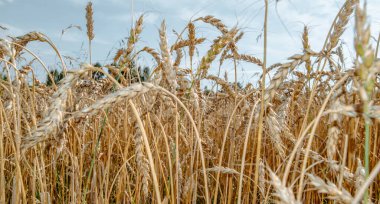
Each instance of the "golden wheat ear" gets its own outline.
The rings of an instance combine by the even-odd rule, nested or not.
[[[94,32],[94,26],[93,13],[92,2],[88,2],[88,3],[85,10],[86,10],[86,21],[87,35],[89,43],[89,62],[91,65],[92,61],[92,46],[91,48],[92,41],[94,38],[95,37]]]

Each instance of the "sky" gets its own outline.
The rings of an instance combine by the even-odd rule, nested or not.
[[[92,61],[99,62],[104,65],[111,62],[115,51],[123,46],[122,40],[127,39],[132,23],[132,19],[136,20],[141,14],[145,15],[143,30],[137,48],[148,46],[159,50],[159,39],[158,30],[162,20],[166,20],[169,43],[174,43],[176,36],[173,31],[180,33],[186,26],[189,21],[205,15],[212,15],[220,19],[230,28],[236,25],[244,31],[245,35],[238,45],[240,53],[252,55],[259,58],[263,57],[263,38],[264,0],[93,0],[95,37],[92,44],[93,48]],[[9,29],[0,31],[0,37],[13,36],[19,36],[31,31],[38,31],[44,33],[55,43],[62,55],[73,59],[73,64],[68,67],[73,68],[77,67],[77,63],[88,61],[85,13],[86,0],[0,0],[0,25]],[[286,62],[287,57],[297,53],[302,53],[302,44],[301,37],[304,25],[309,27],[311,48],[316,51],[320,50],[332,23],[344,0],[269,0],[268,27],[268,65],[279,62]],[[59,66],[58,59],[50,47],[42,43],[34,42],[27,46],[34,52],[52,69]],[[219,35],[219,31],[212,27],[197,21],[196,28],[197,37],[204,37],[208,39],[205,44],[199,47],[199,59],[205,54],[214,39]],[[380,32],[380,0],[368,0],[368,12],[372,33],[375,40]],[[256,73],[261,71],[260,67],[245,63],[238,63],[238,79],[244,83],[252,82]],[[346,59],[352,59],[353,47],[353,29],[354,23],[352,18],[341,41],[345,49]],[[234,78],[233,62],[226,62],[222,69],[228,73],[229,79]],[[152,65],[153,61],[149,56],[142,56],[138,63]],[[45,76],[42,68],[36,65],[37,72],[42,80]],[[82,29],[73,28],[69,29],[62,35],[62,30],[71,25],[79,25]],[[215,74],[218,69],[218,63],[214,63],[210,72]]]

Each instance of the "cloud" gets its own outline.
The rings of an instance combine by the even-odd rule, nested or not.
[[[109,4],[124,5],[130,5],[130,3],[129,1],[121,0],[106,0],[108,1],[100,0],[91,0],[92,3],[95,4],[99,4],[97,5],[104,4]],[[90,0],[67,0],[70,2],[75,5],[79,6],[83,6],[87,4],[89,1]],[[14,0],[9,0],[12,1]],[[3,0],[0,0],[1,1]]]
[[[157,23],[159,19],[159,15],[155,13],[151,12],[146,12],[148,13],[142,12],[135,12],[134,17],[134,21],[135,21],[142,15],[144,15],[144,23],[152,24],[156,24]],[[116,21],[124,23],[130,23],[131,21],[131,15],[128,13],[123,13],[121,14],[106,15],[105,17],[106,19],[112,21]]]
[[[94,41],[93,39],[94,44],[105,45],[112,45],[113,43],[109,41],[102,38],[98,37],[95,36]]]
[[[0,5],[8,3],[12,3],[15,1],[13,0],[0,0]]]
[[[375,6],[379,3],[374,1],[377,1],[375,0],[371,0],[369,1],[368,2],[368,13],[371,24],[371,28],[372,34],[376,36],[380,31],[380,8],[379,6]]]
[[[67,0],[70,2],[76,5],[86,5],[88,2],[88,0]],[[96,0],[92,0],[94,1],[90,1],[94,3],[98,1]]]
[[[85,38],[86,40],[86,36],[85,32],[70,30],[61,35],[61,33],[58,34],[57,32],[56,36],[59,40],[60,39],[65,42],[77,43],[82,42],[83,42]]]
[[[0,22],[0,25],[3,27],[7,28],[6,30],[2,30],[0,33],[0,37],[11,36],[19,36],[25,34],[26,32],[22,29],[18,27],[10,25],[9,24]]]

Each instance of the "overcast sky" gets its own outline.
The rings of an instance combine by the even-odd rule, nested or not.
[[[191,19],[207,15],[212,15],[223,20],[226,25],[230,27],[237,25],[245,31],[244,39],[239,43],[239,52],[262,58],[263,53],[261,33],[263,28],[264,0],[134,0],[93,0],[95,36],[93,43],[93,61],[103,64],[110,63],[116,49],[120,48],[122,40],[127,37],[130,29],[133,15],[135,20],[143,13],[146,15],[143,33],[137,47],[149,46],[155,48],[159,47],[158,27],[164,18],[167,23],[169,42],[173,43],[176,37],[172,30],[181,31]],[[7,32],[0,30],[0,37],[22,35],[30,31],[39,31],[44,33],[52,39],[63,55],[79,58],[79,61],[87,61],[87,45],[85,13],[86,0],[0,0],[0,25],[8,28]],[[268,64],[285,61],[288,56],[302,52],[302,44],[301,37],[304,24],[310,27],[310,41],[312,49],[319,51],[336,14],[345,0],[270,0],[268,32]],[[368,0],[368,11],[372,28],[372,35],[377,36],[380,30],[380,0]],[[53,68],[58,61],[52,50],[46,45],[39,43],[32,43],[29,47],[35,52],[48,64]],[[219,33],[216,29],[199,22],[196,26],[198,37],[206,37],[210,40],[199,51],[200,57],[206,52],[211,42]],[[240,79],[244,82],[249,82],[254,74],[260,71],[259,67],[248,64],[240,64],[238,73]],[[353,20],[352,18],[342,41],[347,49],[346,56],[349,60],[352,51]],[[82,27],[82,31],[74,28],[69,30],[62,36],[62,30],[70,25],[78,25]],[[232,63],[226,63],[223,69],[228,71],[229,76],[233,76]],[[152,60],[145,56],[140,62],[149,64]],[[214,72],[218,67],[216,62],[213,67]]]

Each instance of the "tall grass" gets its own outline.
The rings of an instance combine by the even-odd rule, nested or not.
[[[114,63],[103,66],[106,71],[85,63],[77,70],[66,70],[65,63],[52,41],[42,33],[32,32],[19,37],[0,41],[1,66],[4,71],[0,86],[0,203],[292,203],[341,203],[380,202],[379,130],[380,126],[379,83],[380,62],[376,57],[379,43],[372,40],[365,10],[357,0],[346,0],[326,36],[325,44],[319,52],[314,50],[309,41],[310,31],[305,26],[302,36],[302,53],[289,54],[288,61],[269,65],[266,60],[271,54],[266,48],[267,41],[271,40],[266,34],[271,28],[267,11],[269,4],[265,0],[264,33],[264,53],[262,57],[238,53],[239,40],[243,37],[243,30],[237,27],[230,28],[214,16],[199,17],[189,22],[173,44],[169,44],[165,20],[157,32],[160,50],[155,50],[151,44],[138,51],[139,36],[143,30],[144,16],[139,17],[131,31],[126,46],[115,53]],[[237,79],[232,83],[209,72],[218,62],[220,66],[228,60],[248,62],[263,69],[258,87],[248,84],[244,87],[238,86]],[[57,83],[41,60],[25,46],[32,41],[49,44],[60,57],[65,77]],[[347,68],[339,40],[355,12],[355,50],[357,56],[352,67]],[[52,84],[46,85],[36,79],[33,61],[24,66],[17,63],[26,53],[36,57],[46,70]],[[144,52],[152,57],[156,63],[147,81],[143,81],[135,67],[136,58]],[[214,28],[221,33],[216,39],[198,38],[197,27],[206,25]],[[88,39],[90,44],[94,36],[91,3],[87,7]],[[197,56],[196,49],[210,41],[210,47],[204,56]],[[204,80],[217,85],[218,89],[204,90],[199,86]],[[93,80],[91,72],[102,72],[105,77]]]

